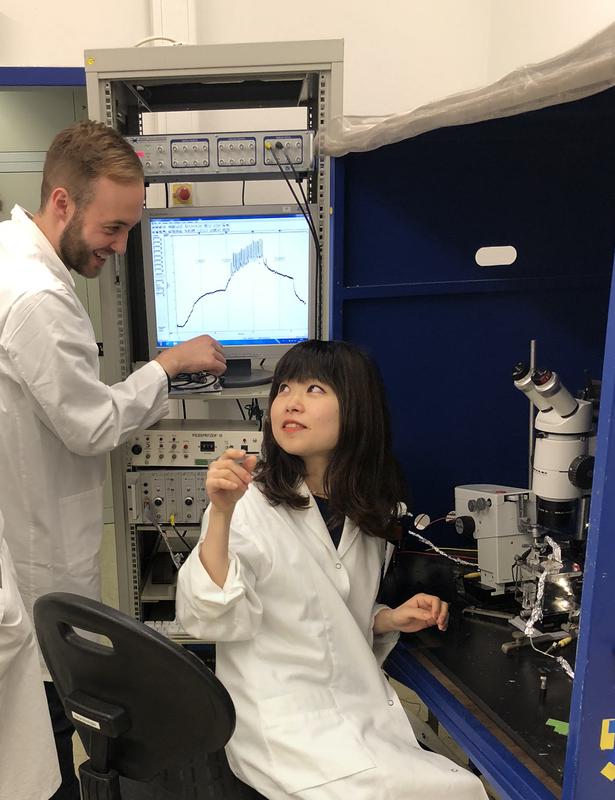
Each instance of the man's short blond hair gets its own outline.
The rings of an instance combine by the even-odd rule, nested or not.
[[[65,188],[76,205],[81,209],[87,206],[92,196],[94,182],[103,176],[121,185],[144,181],[142,164],[135,152],[118,131],[99,122],[86,120],[73,124],[56,135],[47,153],[43,171],[43,178],[41,190],[41,210],[44,209],[53,190],[59,187]]]

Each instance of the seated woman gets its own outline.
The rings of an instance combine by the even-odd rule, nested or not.
[[[433,625],[445,632],[448,619],[448,605],[432,595],[418,594],[393,610],[378,604],[376,599],[385,562],[388,537],[394,536],[397,506],[403,499],[403,482],[391,452],[390,428],[383,387],[376,367],[358,348],[342,342],[310,341],[296,345],[281,359],[274,374],[268,416],[264,424],[263,461],[233,449],[209,467],[207,489],[211,502],[203,521],[203,537],[178,574],[177,617],[191,635],[217,641],[217,674],[229,691],[236,705],[237,727],[226,751],[235,774],[271,800],[487,800],[480,780],[443,757],[420,749],[402,706],[380,667],[401,631],[415,632]]]

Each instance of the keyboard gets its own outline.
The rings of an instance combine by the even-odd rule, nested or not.
[[[161,634],[180,644],[212,644],[211,640],[196,639],[185,631],[177,620],[147,620],[144,624]]]
[[[182,638],[189,639],[193,638],[186,633],[177,620],[147,620],[144,624],[161,634],[170,638]]]

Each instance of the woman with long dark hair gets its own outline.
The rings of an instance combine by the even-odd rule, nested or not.
[[[432,626],[446,630],[449,607],[437,597],[419,593],[394,610],[377,603],[377,596],[390,539],[398,535],[397,512],[405,497],[400,470],[392,454],[389,418],[381,379],[373,362],[357,347],[343,342],[306,341],[288,351],[275,370],[264,429],[262,461],[232,449],[208,468],[207,489],[211,501],[203,520],[203,536],[178,575],[177,618],[191,635],[216,641],[216,671],[235,701],[237,728],[226,750],[234,773],[270,800],[451,800],[486,800],[486,795],[478,779],[446,759],[420,749],[402,707],[380,667],[401,631],[414,632]]]

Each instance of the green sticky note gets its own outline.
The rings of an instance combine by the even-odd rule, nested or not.
[[[563,721],[552,719],[548,719],[545,725],[553,727],[555,732],[563,736],[567,736],[569,731],[569,723]]]

